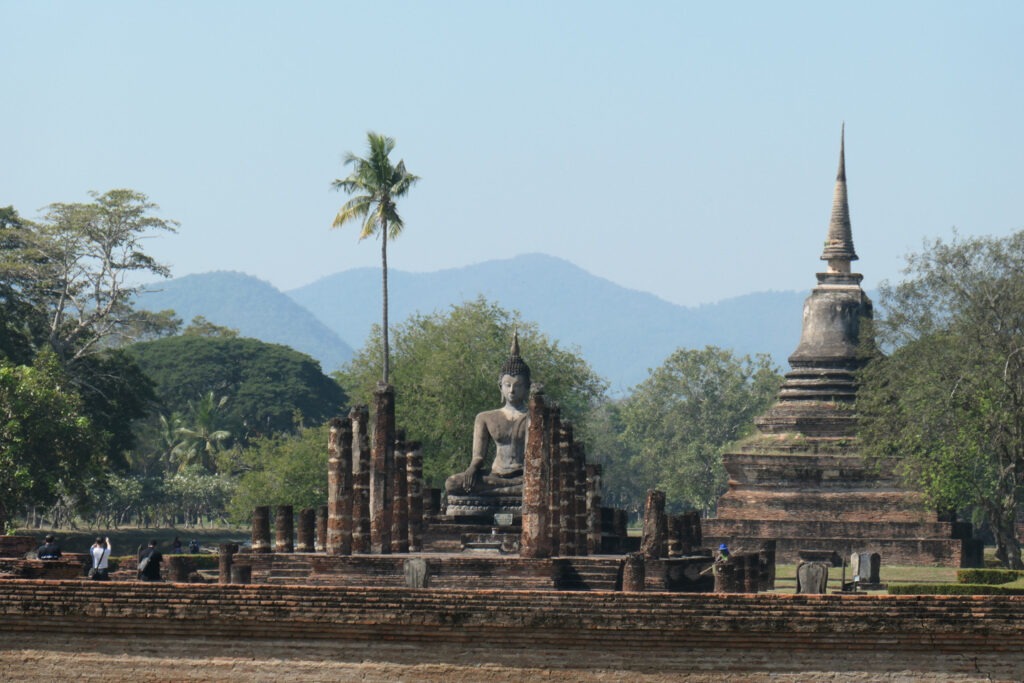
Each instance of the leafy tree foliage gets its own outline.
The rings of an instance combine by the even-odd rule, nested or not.
[[[327,504],[327,445],[329,428],[326,424],[316,427],[302,427],[294,434],[282,434],[254,439],[242,453],[241,457],[245,471],[241,477],[229,507],[231,518],[240,524],[249,521],[253,508],[260,505],[292,505],[299,509]]]
[[[886,282],[880,290],[885,319],[876,321],[876,337],[890,356],[877,359],[863,371],[858,403],[862,438],[869,453],[877,458],[894,458],[909,484],[923,491],[929,502],[940,509],[973,510],[989,524],[996,538],[999,556],[1012,568],[1022,568],[1017,524],[1024,487],[1024,235],[1023,231],[1006,238],[938,239],[925,245],[923,252],[908,257],[904,281],[894,286]]]
[[[564,418],[576,421],[580,437],[586,439],[585,417],[605,392],[605,383],[577,353],[564,349],[539,331],[537,326],[481,298],[452,307],[448,312],[412,316],[394,329],[393,382],[396,388],[396,421],[399,428],[406,430],[408,438],[424,443],[424,476],[431,485],[440,485],[446,477],[467,467],[471,455],[474,418],[479,412],[501,406],[498,372],[508,355],[514,331],[518,330],[523,358],[531,368],[532,382],[543,384],[549,402],[559,402]],[[380,328],[375,328],[366,344],[339,374],[341,383],[356,402],[372,404],[372,391],[380,374],[381,357],[376,353]]]
[[[39,356],[33,366],[19,366],[0,359],[0,532],[15,510],[27,503],[49,503],[56,499],[63,488],[70,486],[90,470],[100,446],[97,433],[82,412],[80,398],[74,391],[52,353],[44,353]]]
[[[722,462],[722,451],[731,443],[745,436],[753,427],[753,419],[768,407],[782,382],[768,355],[738,358],[730,351],[710,346],[700,350],[678,349],[639,386],[621,406],[621,419],[624,427],[623,438],[634,451],[628,465],[633,476],[625,480],[634,488],[625,495],[641,501],[647,488],[665,490],[668,504],[674,508],[711,510],[725,489],[726,475]]]
[[[299,411],[302,418],[314,423],[323,422],[339,413],[347,399],[339,384],[323,374],[316,360],[289,348],[248,338],[193,336],[177,336],[136,344],[128,349],[145,373],[154,380],[159,404],[165,416],[176,414],[183,417],[189,414],[189,404],[211,392],[218,397],[228,397],[221,420],[213,431],[224,430],[239,438],[289,431],[295,429],[295,410]],[[197,425],[181,425],[192,429]]]
[[[217,400],[211,390],[196,402],[189,402],[189,426],[179,426],[176,431],[179,439],[172,449],[172,457],[178,461],[181,472],[191,468],[197,468],[201,471],[211,472],[216,469],[215,459],[225,442],[231,438],[231,432],[225,429],[219,429],[224,407],[228,400],[226,395]]]
[[[390,357],[389,340],[387,247],[388,239],[397,239],[404,227],[404,222],[397,211],[396,200],[406,194],[419,177],[407,171],[403,159],[393,166],[389,157],[395,146],[395,139],[371,132],[367,133],[369,152],[366,158],[359,157],[348,151],[344,164],[352,166],[352,172],[347,178],[333,180],[332,187],[353,196],[339,210],[331,227],[338,228],[351,221],[363,219],[359,240],[378,234],[381,236],[382,280],[381,371],[382,380],[386,385],[390,379]]]

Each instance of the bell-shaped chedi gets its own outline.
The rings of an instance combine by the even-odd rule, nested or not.
[[[851,261],[858,259],[854,249],[848,202],[845,166],[845,136],[843,132],[829,229],[821,259],[829,263],[826,272],[817,274],[818,283],[804,304],[801,342],[789,359],[791,369],[780,392],[778,403],[756,421],[758,429],[765,433],[797,432],[808,435],[835,436],[853,436],[856,429],[855,415],[851,409],[856,397],[855,373],[862,363],[859,352],[862,320],[871,318],[872,303],[860,287],[862,275],[851,272]]]
[[[828,233],[821,259],[828,264],[804,305],[801,341],[789,360],[791,367],[774,405],[754,422],[759,432],[722,457],[729,476],[729,489],[718,501],[716,518],[704,521],[705,543],[722,543],[745,552],[757,551],[765,541],[777,541],[777,557],[784,562],[795,562],[799,550],[826,549],[845,555],[854,552],[879,552],[886,564],[934,564],[954,566],[973,561],[970,526],[941,521],[923,506],[921,495],[902,488],[890,465],[873,466],[861,456],[856,435],[856,372],[865,361],[861,353],[862,322],[872,316],[872,305],[860,286],[862,276],[851,271],[851,262],[858,259],[853,243],[848,201],[843,136]]]

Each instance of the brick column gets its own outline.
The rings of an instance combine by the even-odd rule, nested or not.
[[[188,579],[191,562],[189,558],[181,555],[169,555],[165,556],[168,561],[167,573],[169,581],[173,583],[187,583]]]
[[[522,515],[522,527],[520,543],[520,557],[529,558],[542,558],[549,557],[551,551],[549,517],[550,495],[548,490],[550,449],[550,441],[544,437],[550,418],[549,411],[545,406],[544,393],[539,389],[531,392],[529,404],[529,424],[524,461],[524,473]]]
[[[294,532],[294,517],[293,506],[287,505],[281,505],[276,507],[275,514],[275,552],[280,553],[290,553],[294,552],[294,544],[293,540]]]
[[[404,430],[398,430],[396,434],[393,456],[394,460],[392,486],[392,513],[391,552],[396,553],[407,553],[409,548],[408,533],[408,496],[406,450],[406,439]]]
[[[598,464],[586,464],[586,477],[587,497],[586,501],[587,519],[587,546],[589,554],[599,554],[601,550],[602,524],[601,504],[602,500],[601,489],[602,466]]]
[[[267,553],[272,552],[271,537],[269,520],[270,514],[270,510],[269,506],[259,506],[254,509],[252,517],[252,553]]]
[[[545,437],[548,446],[549,460],[548,483],[549,507],[549,536],[551,540],[551,556],[561,556],[560,541],[560,472],[561,468],[559,442],[560,423],[560,407],[556,404],[551,404],[548,426]]]
[[[299,521],[296,548],[296,552],[307,553],[315,552],[316,509],[312,508],[302,508],[299,513]]]
[[[371,552],[381,554],[391,554],[391,506],[392,492],[391,480],[394,464],[394,439],[395,435],[394,412],[394,388],[379,382],[374,392],[375,424],[371,456],[370,495]]]
[[[664,514],[665,494],[661,491],[652,489],[647,491],[647,498],[645,504],[641,550],[646,559],[657,559],[661,556],[665,527]]]
[[[353,431],[353,500],[352,504],[353,530],[352,536],[353,552],[360,553],[369,553],[370,547],[369,484],[370,480],[370,454],[368,424],[368,408],[364,405],[353,407],[349,414]]]
[[[350,418],[336,418],[331,421],[328,448],[328,495],[327,554],[351,555],[352,507],[352,444],[353,436]]]
[[[422,548],[424,502],[423,498],[424,494],[422,470],[423,462],[422,443],[415,441],[407,443],[406,454],[407,494],[408,500],[408,536],[410,552],[420,552]]]
[[[575,545],[577,555],[584,556],[588,554],[587,549],[588,544],[587,535],[587,515],[586,456],[583,442],[574,442],[573,449],[573,460],[575,471],[575,501],[574,505],[575,511],[575,521],[574,525],[575,535]]]
[[[622,579],[622,592],[642,592],[645,588],[645,560],[642,553],[631,553],[626,555],[624,559]]]
[[[560,478],[559,504],[560,509],[559,520],[559,539],[560,552],[562,556],[573,556],[577,554],[575,531],[575,509],[576,493],[575,478],[576,472],[573,451],[573,426],[568,420],[563,420],[560,424],[559,434]]]
[[[231,583],[231,572],[233,556],[238,550],[238,545],[234,543],[221,543],[218,547],[218,584],[226,584]]]
[[[326,552],[327,530],[329,513],[327,504],[316,507],[316,550],[319,552]]]

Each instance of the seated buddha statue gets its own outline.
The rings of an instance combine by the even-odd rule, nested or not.
[[[480,413],[475,417],[471,463],[465,471],[451,476],[446,480],[445,488],[449,496],[489,497],[503,497],[522,496],[523,465],[529,422],[527,403],[530,385],[530,370],[519,354],[518,336],[514,335],[510,355],[503,365],[499,374],[499,387],[504,404],[501,408]],[[495,456],[488,471],[483,466],[492,442],[495,448]]]

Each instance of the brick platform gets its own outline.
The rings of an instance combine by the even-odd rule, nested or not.
[[[320,658],[403,668],[411,680],[540,680],[618,680],[627,675],[672,680],[694,675],[757,681],[754,673],[779,680],[842,680],[1020,680],[1024,675],[1024,598],[1001,597],[741,595],[652,593],[422,590],[271,586],[234,586],[10,580],[0,582],[0,659],[6,679],[18,680],[11,667],[26,661],[24,651],[48,641],[53,649],[76,648],[75,678],[82,678],[91,648],[130,654],[134,643],[144,643],[149,652],[194,658],[189,672],[173,675],[176,680],[270,680],[256,676],[261,661],[283,673],[305,672],[306,680],[340,680],[342,676],[312,676],[305,665]],[[215,672],[218,658],[243,655],[238,677],[202,675],[202,656],[180,648],[187,642],[200,643]],[[97,658],[99,672],[111,672],[111,658]],[[297,662],[294,667],[280,667],[280,657]],[[102,634],[102,648],[94,642]]]

